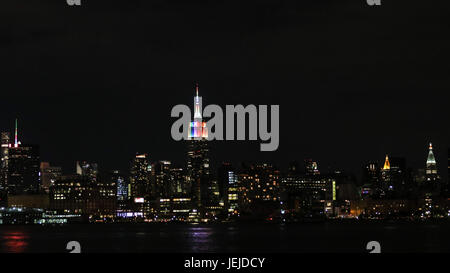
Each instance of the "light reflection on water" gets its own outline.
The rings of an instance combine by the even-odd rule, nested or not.
[[[172,252],[191,253],[280,252],[366,252],[365,244],[375,238],[382,243],[384,252],[436,252],[449,250],[449,241],[448,224],[375,224],[362,225],[332,224],[260,225],[256,224],[214,225],[81,225],[55,227],[25,226],[0,226],[0,252],[18,253],[23,252],[67,252],[66,245],[69,241],[79,241],[82,245],[83,252],[161,252],[168,253]]]
[[[2,249],[2,252],[15,253],[21,253],[26,251],[27,249],[29,236],[24,233],[20,231],[16,231],[14,232],[7,232],[1,235],[0,240],[0,245]]]
[[[230,227],[206,226],[208,227],[191,226],[184,232],[185,242],[187,252],[192,252],[196,253],[209,252],[207,253],[216,252],[227,252],[240,251],[237,247],[239,241],[240,241],[237,235],[240,229],[237,227],[232,226]]]
[[[214,251],[215,245],[213,241],[211,239],[214,234],[213,230],[209,227],[190,227],[185,233],[185,234],[187,241],[187,245],[189,246],[189,250],[193,252],[207,252]]]

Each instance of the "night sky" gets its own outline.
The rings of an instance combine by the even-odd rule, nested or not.
[[[440,172],[446,179],[447,157],[450,135],[449,119],[450,7],[443,1],[382,1],[382,7],[369,7],[364,0],[278,1],[274,0],[248,1],[245,6],[239,1],[160,1],[116,1],[82,0],[82,7],[68,7],[64,0],[3,0],[0,11],[0,129],[13,131],[15,117],[19,117],[21,142],[41,144],[41,159],[63,167],[66,173],[74,172],[76,159],[96,161],[102,170],[117,169],[127,170],[131,159],[136,151],[148,152],[152,160],[167,159],[183,165],[185,158],[185,144],[171,140],[170,129],[175,119],[170,117],[171,108],[178,103],[192,106],[195,80],[199,82],[204,104],[253,104],[280,105],[280,146],[276,152],[259,152],[259,141],[213,143],[212,150],[214,162],[229,160],[235,163],[245,160],[271,161],[284,168],[289,161],[313,157],[318,161],[320,170],[343,169],[359,174],[363,164],[370,160],[383,161],[385,154],[406,157],[409,167],[425,167],[428,141],[433,142]]]

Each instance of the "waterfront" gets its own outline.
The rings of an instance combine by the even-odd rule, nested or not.
[[[81,251],[91,253],[115,252],[124,253],[129,252],[174,253],[276,253],[367,252],[366,247],[367,241],[380,241],[382,253],[395,252],[450,252],[450,223],[446,222],[411,223],[393,223],[385,222],[363,223],[346,223],[324,222],[281,225],[277,224],[230,224],[198,225],[176,224],[114,224],[51,226],[0,226],[0,252],[28,253],[51,252],[60,253],[69,252],[66,248],[66,244],[70,241],[78,241],[81,245]]]

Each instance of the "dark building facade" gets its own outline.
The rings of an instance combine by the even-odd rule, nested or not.
[[[61,176],[62,176],[62,167],[52,166],[47,162],[41,162],[40,167],[41,174],[42,188],[43,190],[48,191],[49,187]]]
[[[19,144],[9,148],[7,183],[8,192],[11,194],[38,193],[40,190],[41,183],[40,178],[40,166],[39,145],[25,145]]]
[[[68,176],[64,176],[59,179],[51,186],[49,191],[50,203],[50,209],[67,214],[80,214],[88,217],[99,218],[111,218],[116,216],[116,204],[117,198],[116,194],[117,186],[115,183],[98,181],[93,183],[88,176],[73,175]]]
[[[157,210],[159,199],[154,174],[154,165],[150,161],[148,154],[144,153],[137,153],[131,164],[130,175],[130,208],[131,206],[133,211],[137,212],[145,218],[153,218]]]
[[[149,198],[153,199],[156,197],[154,184],[152,186],[152,166],[150,162],[147,154],[143,153],[137,153],[131,164],[130,175],[130,183],[131,191],[130,196],[133,198]]]
[[[92,182],[96,182],[98,177],[98,164],[93,162],[81,161],[82,162],[77,161],[76,164],[76,172],[77,174],[88,178]]]
[[[113,170],[110,175],[110,179],[111,183],[113,183],[117,185],[117,200],[120,201],[125,201],[129,199],[129,185],[127,182],[126,176],[121,173],[121,172],[117,170]]]
[[[280,182],[281,177],[278,169],[270,164],[262,163],[264,164],[252,164],[249,166],[243,166],[239,173],[239,190],[238,194],[240,211],[246,214],[251,214],[259,218],[264,217],[272,216],[279,212],[280,204]]]
[[[210,205],[213,199],[212,182],[211,180],[209,156],[209,144],[207,140],[188,140],[188,149],[187,172],[189,184],[191,185],[191,190],[192,200],[197,208],[206,207]]]
[[[4,189],[0,189],[0,207],[7,207],[8,205],[8,198],[7,191]]]
[[[0,170],[0,188],[2,188],[6,189],[8,182],[7,184],[8,172],[8,160],[9,156],[10,140],[10,133],[8,132],[2,132],[1,135],[1,150],[0,157],[1,155]]]
[[[176,167],[172,167],[170,170],[170,182],[172,186],[171,186],[174,192],[173,193],[173,197],[177,197],[188,196],[190,192],[190,190],[187,184],[185,170],[182,168]]]
[[[39,145],[28,145],[20,143],[18,136],[18,120],[16,119],[15,123],[14,142],[11,140],[9,131],[1,133],[1,155],[0,178],[0,188],[6,189],[8,193],[14,195],[38,193],[41,189],[40,168],[40,160]]]
[[[227,162],[223,162],[221,166],[219,167],[217,177],[218,189],[220,198],[224,203],[227,208],[230,207],[230,198],[232,199],[231,201],[233,202],[234,197],[237,197],[237,176],[231,163]],[[235,205],[232,204],[230,209],[234,211],[233,207],[237,208],[237,204]],[[236,196],[232,195],[236,193]]]
[[[161,160],[154,164],[154,173],[153,175],[155,179],[156,196],[159,200],[159,198],[171,198],[175,194],[176,190],[176,185],[173,183],[171,175],[171,167],[172,165],[170,161]]]

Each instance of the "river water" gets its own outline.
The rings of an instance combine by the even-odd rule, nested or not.
[[[369,241],[379,241],[382,252],[450,252],[450,223],[446,222],[436,223],[388,223],[384,222],[366,223],[329,223],[275,224],[222,224],[200,225],[178,224],[118,224],[72,225],[51,227],[47,226],[0,226],[0,252],[69,252],[66,248],[68,241],[76,241],[80,243],[82,252],[114,252],[187,253],[286,253],[331,252],[335,253],[346,252],[368,252],[365,247]]]

